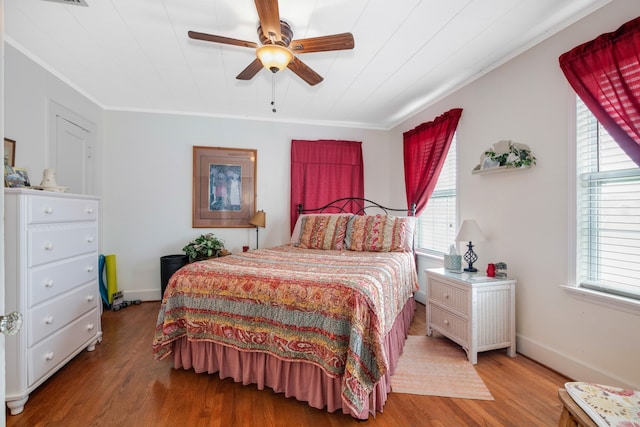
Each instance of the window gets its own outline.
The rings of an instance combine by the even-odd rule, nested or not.
[[[457,229],[456,177],[457,173],[456,148],[456,138],[454,134],[446,159],[434,190],[423,212],[417,220],[417,248],[439,255],[449,252],[449,247],[455,240]]]
[[[577,219],[577,283],[582,287],[640,300],[640,170],[598,122],[581,100],[577,98],[576,116],[577,120]]]

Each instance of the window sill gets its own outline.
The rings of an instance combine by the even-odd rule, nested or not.
[[[421,249],[416,249],[415,252],[418,257],[428,259],[435,260],[440,262],[443,263],[443,256],[439,254],[436,254],[432,252]]]
[[[570,294],[580,299],[591,302],[617,310],[620,310],[631,314],[640,315],[640,300],[636,300],[593,290],[575,286],[561,285],[562,288]]]

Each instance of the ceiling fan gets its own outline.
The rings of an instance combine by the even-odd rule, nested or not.
[[[264,67],[275,73],[287,67],[311,86],[316,85],[324,79],[308,66],[295,56],[295,54],[328,51],[354,49],[354,39],[352,33],[346,33],[303,39],[293,40],[293,32],[288,23],[280,20],[278,0],[255,0],[260,23],[257,30],[261,45],[254,42],[247,41],[192,31],[188,32],[189,37],[193,39],[256,49],[256,59],[235,77],[241,80],[250,80]]]

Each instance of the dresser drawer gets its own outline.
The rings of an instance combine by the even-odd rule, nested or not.
[[[95,222],[89,225],[79,226],[60,226],[54,227],[32,228],[27,232],[28,246],[28,267],[32,267],[86,253],[97,251],[97,228]]]
[[[468,329],[468,320],[461,317],[434,304],[429,304],[429,308],[430,318],[426,320],[430,326],[440,330],[441,333],[463,345],[467,344],[469,340]]]
[[[76,321],[37,344],[33,347],[28,349],[27,353],[28,373],[28,386],[32,385],[63,362],[72,354],[82,347],[88,344],[97,337],[99,328],[98,326],[99,318],[97,307],[96,309],[86,314]]]
[[[81,285],[97,279],[98,263],[98,256],[96,251],[94,253],[70,260],[36,268],[29,269],[27,274],[28,290],[27,288],[28,300],[28,306],[32,307],[42,302],[68,291]]]
[[[28,198],[27,212],[28,224],[63,222],[88,221],[93,221],[97,220],[98,210],[98,200],[87,200],[79,199],[42,196],[33,196]]]
[[[466,315],[470,314],[469,305],[469,293],[468,289],[463,289],[429,277],[429,285],[428,289],[429,293],[428,298],[430,300],[435,301],[460,313]]]
[[[32,310],[28,311],[27,319],[28,337],[28,347],[32,345],[56,331],[92,309],[96,309],[99,296],[97,283],[94,281],[60,297],[43,304]]]

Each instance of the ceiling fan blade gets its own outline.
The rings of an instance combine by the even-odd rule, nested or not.
[[[288,68],[297,75],[310,85],[313,86],[323,81],[323,77],[322,77],[301,61],[298,58],[294,57],[288,65]]]
[[[213,35],[199,32],[189,31],[188,34],[189,38],[200,40],[218,43],[238,46],[252,48],[256,48],[258,47],[257,43],[253,42],[235,39],[222,36]]]
[[[342,33],[333,35],[311,38],[295,40],[291,41],[289,48],[296,53],[303,53],[354,49],[354,39],[352,33]]]
[[[258,58],[257,58],[239,74],[236,77],[236,79],[243,80],[250,80],[264,67]]]
[[[269,40],[276,42],[281,40],[281,28],[278,3],[278,0],[255,0],[255,4],[264,36]]]

